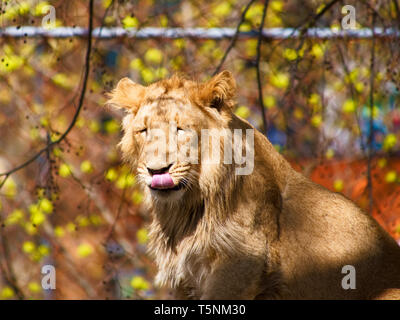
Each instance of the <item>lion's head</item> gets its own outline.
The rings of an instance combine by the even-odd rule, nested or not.
[[[120,80],[117,86],[110,94],[109,104],[119,108],[123,108],[129,112],[123,120],[124,135],[120,144],[124,159],[130,163],[144,189],[145,193],[150,199],[160,201],[177,201],[185,196],[186,202],[190,197],[195,197],[202,192],[215,192],[209,188],[219,188],[218,179],[223,176],[228,177],[227,172],[229,165],[224,165],[222,160],[218,162],[209,161],[221,147],[223,136],[227,134],[236,118],[232,113],[236,84],[230,72],[224,71],[205,83],[200,83],[188,80],[176,75],[171,78],[154,83],[148,86],[143,86],[134,82],[127,78]],[[213,143],[214,132],[223,132],[227,131],[219,137],[216,147]],[[208,151],[204,158],[204,149]]]

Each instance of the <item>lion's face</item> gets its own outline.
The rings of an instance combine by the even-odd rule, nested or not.
[[[204,129],[219,130],[227,126],[231,109],[231,100],[234,84],[230,74],[225,72],[215,77],[205,84],[199,84],[176,77],[153,84],[148,87],[144,87],[134,83],[128,79],[121,80],[117,87],[112,93],[109,103],[126,108],[130,111],[123,121],[124,135],[120,144],[125,159],[131,164],[137,175],[138,181],[143,185],[145,193],[155,200],[160,201],[178,201],[189,193],[194,194],[198,193],[201,188],[201,176],[207,171],[212,170],[212,166],[203,164],[204,160],[200,155],[202,151],[202,143],[201,139]],[[224,87],[229,85],[229,90]]]
[[[190,101],[176,97],[169,99],[158,99],[142,106],[134,117],[128,116],[124,122],[124,128],[132,126],[133,141],[136,145],[137,155],[137,164],[136,169],[138,178],[144,185],[153,197],[159,199],[178,200],[187,192],[197,188],[200,165],[199,161],[189,159],[186,155],[193,153],[198,153],[198,145],[196,145],[196,138],[201,127],[207,127],[207,118],[192,106]],[[196,118],[198,122],[192,121]]]

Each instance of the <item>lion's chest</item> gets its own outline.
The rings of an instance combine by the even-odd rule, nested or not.
[[[159,250],[158,249],[159,255],[155,256],[155,260],[158,267],[158,272],[155,281],[157,286],[167,286],[173,289],[183,290],[187,296],[198,297],[201,295],[202,288],[206,279],[210,272],[210,261],[205,258],[205,253],[196,252],[192,246],[187,246],[186,244],[177,247],[174,251],[169,249]]]

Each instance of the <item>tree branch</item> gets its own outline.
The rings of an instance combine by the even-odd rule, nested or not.
[[[371,51],[370,74],[370,90],[369,97],[370,101],[369,110],[370,111],[369,118],[369,125],[368,148],[368,152],[367,175],[368,183],[369,205],[369,211],[372,215],[373,205],[373,190],[371,170],[371,165],[373,154],[373,138],[374,134],[373,125],[373,119],[374,97],[374,82],[375,74],[374,70],[375,60],[375,39],[373,36],[372,41]],[[376,15],[373,11],[372,18],[372,27],[376,26],[375,25]]]
[[[77,108],[70,124],[64,133],[56,140],[49,143],[42,149],[29,159],[24,162],[16,167],[4,173],[0,173],[0,177],[3,176],[5,177],[0,184],[0,188],[2,187],[10,175],[26,167],[36,160],[41,154],[48,151],[53,146],[58,144],[63,141],[74,127],[83,106],[90,70],[90,59],[92,48],[92,42],[93,20],[93,6],[94,0],[90,0],[89,5],[89,19],[87,47],[85,61],[85,66],[82,87]]]
[[[11,260],[10,249],[2,226],[0,226],[0,235],[2,248],[5,264],[8,270],[4,270],[3,265],[0,265],[0,269],[1,269],[4,277],[8,283],[12,288],[15,292],[18,298],[18,299],[23,300],[25,299],[24,293],[22,291],[19,287],[17,279],[13,268],[11,264]]]
[[[234,46],[238,38],[240,28],[243,23],[245,19],[246,14],[250,7],[254,2],[256,0],[250,0],[248,4],[246,6],[242,13],[241,18],[236,28],[235,34],[234,35],[231,40],[231,41],[222,58],[219,64],[213,74],[214,75],[215,75],[219,72],[227,57],[229,53]]]
[[[264,26],[267,9],[269,2],[269,0],[265,0],[264,5],[262,19],[260,24],[259,31],[257,46],[256,67],[257,77],[258,93],[259,103],[261,110],[263,124],[262,131],[265,136],[267,133],[267,124],[266,117],[265,108],[263,100],[262,85],[261,77],[260,64],[261,53],[262,39],[262,31]]]

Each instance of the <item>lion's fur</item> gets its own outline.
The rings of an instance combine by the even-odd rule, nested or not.
[[[331,192],[306,178],[291,168],[290,164],[278,153],[265,136],[255,130],[254,146],[255,152],[254,170],[251,175],[235,176],[234,165],[175,164],[171,169],[173,179],[187,179],[188,187],[182,199],[171,201],[158,199],[151,194],[148,187],[144,185],[145,203],[152,215],[149,238],[149,249],[159,268],[157,283],[172,287],[179,298],[224,299],[253,299],[257,298],[296,299],[356,299],[381,298],[384,291],[389,290],[391,298],[400,298],[400,247],[374,220],[341,194]],[[198,132],[203,128],[248,129],[253,128],[249,123],[233,114],[235,82],[229,72],[223,72],[205,83],[190,81],[178,76],[144,87],[124,78],[110,95],[109,104],[127,109],[129,113],[123,121],[124,135],[120,144],[124,159],[130,163],[140,179],[146,176],[146,162],[151,161],[143,156],[144,140],[135,132],[143,126],[161,126],[172,120],[181,125],[186,125]],[[341,271],[344,265],[354,265],[356,272],[356,289],[344,290],[341,285],[344,275]]]

